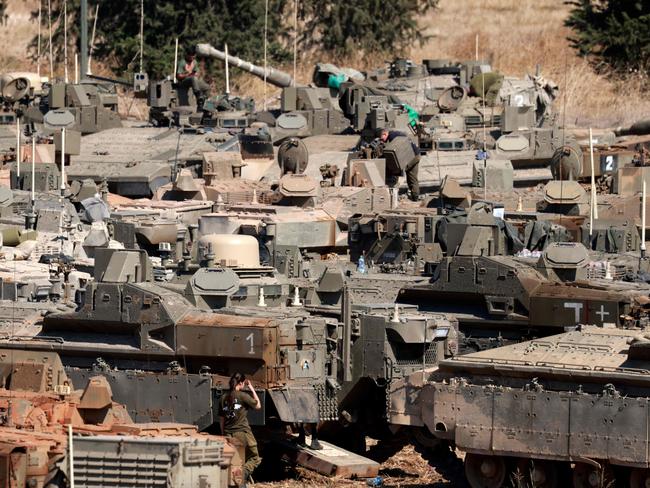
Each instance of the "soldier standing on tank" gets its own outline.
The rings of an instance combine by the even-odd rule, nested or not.
[[[414,201],[418,201],[420,195],[418,173],[420,158],[420,150],[417,144],[411,142],[415,155],[413,159],[406,165],[405,170],[410,195],[410,199]],[[384,144],[391,141],[397,137],[408,137],[406,133],[396,130],[390,130],[383,128],[378,131],[378,137]],[[387,176],[395,178],[400,176],[402,172],[394,173],[395,169],[391,168],[386,168]],[[394,174],[388,174],[391,170]]]
[[[198,77],[198,70],[195,52],[192,50],[188,50],[185,55],[185,63],[181,63],[178,67],[177,74],[177,78],[181,87],[186,88],[191,88],[197,99],[198,107],[202,107],[205,100],[209,95],[210,89],[209,85]]]
[[[245,448],[244,480],[243,487],[250,480],[252,472],[258,467],[261,462],[255,437],[248,422],[247,415],[249,409],[260,410],[261,402],[250,381],[241,373],[234,373],[229,380],[229,391],[220,398],[218,414],[220,418],[221,431],[226,436],[235,438],[242,443]],[[251,393],[250,395],[242,391],[245,385]]]

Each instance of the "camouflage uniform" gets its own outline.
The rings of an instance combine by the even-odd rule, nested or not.
[[[244,476],[244,480],[248,480],[253,472],[260,464],[262,460],[259,454],[257,443],[252,431],[248,430],[249,431],[240,431],[227,435],[230,437],[237,439],[245,448],[245,462],[243,466]]]
[[[231,403],[228,393],[222,396],[219,403],[219,416],[224,418],[224,434],[240,441],[245,448],[244,480],[250,479],[251,474],[261,463],[256,440],[249,425],[247,418],[248,409],[255,408],[256,404],[255,400],[248,394],[240,391],[236,391]]]

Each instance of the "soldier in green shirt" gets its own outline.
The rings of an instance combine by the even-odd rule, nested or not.
[[[261,402],[250,381],[241,373],[234,373],[229,380],[229,391],[220,398],[218,414],[220,418],[221,431],[225,435],[239,440],[245,446],[244,487],[250,478],[252,473],[261,463],[256,440],[249,425],[247,415],[249,409],[260,410]],[[252,396],[242,391],[246,385]]]
[[[185,55],[185,63],[179,64],[176,77],[178,80],[181,87],[188,88],[192,88],[192,90],[197,99],[197,104],[200,109],[208,96],[209,96],[210,88],[208,84],[199,78],[198,69],[195,52],[192,50],[188,50]]]

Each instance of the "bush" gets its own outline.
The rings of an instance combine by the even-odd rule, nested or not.
[[[591,58],[598,68],[609,67],[621,73],[647,69],[650,65],[650,2],[643,0],[575,0],[566,2],[574,7],[564,24],[573,30],[573,36],[568,39],[580,55]]]
[[[336,55],[347,55],[360,52],[366,53],[381,52],[402,53],[411,45],[423,42],[426,38],[419,29],[417,22],[419,17],[437,6],[439,0],[393,0],[389,1],[377,0],[332,0],[328,1],[316,0],[301,0],[300,4],[301,10],[300,15],[306,26],[302,42],[305,47],[318,47]]]

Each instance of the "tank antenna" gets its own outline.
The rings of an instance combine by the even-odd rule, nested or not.
[[[63,200],[65,196],[66,179],[65,172],[65,160],[66,134],[66,130],[64,126],[61,130],[61,181],[60,186],[61,196],[61,200]]]
[[[63,5],[63,20],[64,42],[64,79],[65,83],[69,83],[68,68],[68,53],[67,30],[67,0],[64,0]]]
[[[34,212],[35,198],[35,169],[36,147],[36,133],[33,133],[32,137],[31,170],[31,209],[32,213]]]
[[[73,437],[73,433],[72,424],[68,424],[68,442],[69,464],[69,474],[68,472],[70,488],[75,488],[74,467],[74,460]]]
[[[52,81],[54,76],[53,71],[53,59],[52,36],[52,29],[51,6],[51,0],[48,0],[48,12],[49,34],[49,53],[50,75],[50,81]]]
[[[486,125],[485,118],[486,114],[485,91],[485,74],[481,72],[482,87],[482,91],[483,111],[482,115],[483,129],[483,153],[482,155],[483,159],[484,173],[483,177],[484,189],[484,200],[487,200],[487,164],[486,141]],[[477,35],[477,61],[478,59],[478,33]]]
[[[562,106],[562,147],[564,151],[566,141],[566,114],[568,83],[567,79],[568,63],[568,55],[566,50],[565,53],[564,78],[563,108]],[[563,173],[560,169],[559,173],[560,179],[560,198],[563,199]],[[559,224],[562,225],[562,214],[560,214],[559,219]]]
[[[41,41],[42,33],[41,35],[42,12],[42,0],[39,0],[38,13],[38,29],[37,52],[37,75],[40,81],[41,73]]]
[[[20,174],[21,152],[21,138],[20,136],[21,132],[20,121],[20,117],[16,117],[16,172],[17,178],[20,178]]]
[[[172,78],[174,83],[177,83],[177,79],[178,59],[178,38],[176,38],[175,41],[174,63],[173,73]]]
[[[264,54],[263,52],[264,71],[264,75],[263,79],[264,83],[263,90],[264,88],[263,97],[263,107],[266,112],[267,108],[267,44],[268,22],[268,0],[266,0],[265,3],[264,31],[264,39],[263,46]],[[228,59],[226,54],[226,64],[228,64]]]
[[[598,219],[597,210],[596,192],[595,177],[594,160],[593,147],[593,136],[592,129],[590,126],[589,131],[589,145],[590,157],[591,179],[591,198],[590,221],[590,231],[589,229],[590,241],[593,234],[593,229],[594,219]],[[591,248],[591,241],[590,246]]]
[[[295,0],[294,9],[294,18],[293,41],[293,82],[294,87],[296,82],[297,68],[297,40],[298,18],[298,0]]]
[[[645,259],[646,247],[646,205],[647,199],[646,179],[644,174],[642,182],[642,202],[641,217],[642,215],[641,243],[640,254],[642,259]]]
[[[88,42],[88,4],[87,0],[81,0],[80,5],[80,74],[81,78],[85,77],[89,72],[88,55],[89,57]]]
[[[226,85],[225,88],[225,92],[227,96],[230,94],[229,68],[228,57],[228,47],[227,42],[224,46],[225,58],[226,58],[225,65],[225,81]],[[264,86],[265,90],[266,90],[266,85]],[[265,94],[265,98],[266,100],[266,96]]]
[[[139,72],[142,73],[143,71],[143,45],[144,45],[143,41],[144,19],[144,0],[141,0],[140,3],[140,40],[140,59]]]
[[[179,126],[178,132],[178,136],[175,154],[174,164],[173,164],[171,176],[171,182],[173,183],[175,182],[178,175],[178,159],[180,146],[180,142],[181,136],[183,133],[183,128]]]
[[[94,52],[94,45],[96,29],[97,22],[98,16],[99,2],[96,6],[94,19],[93,22],[93,28],[91,36],[91,42],[89,55],[88,62],[88,74],[92,73],[91,65],[93,52]]]

